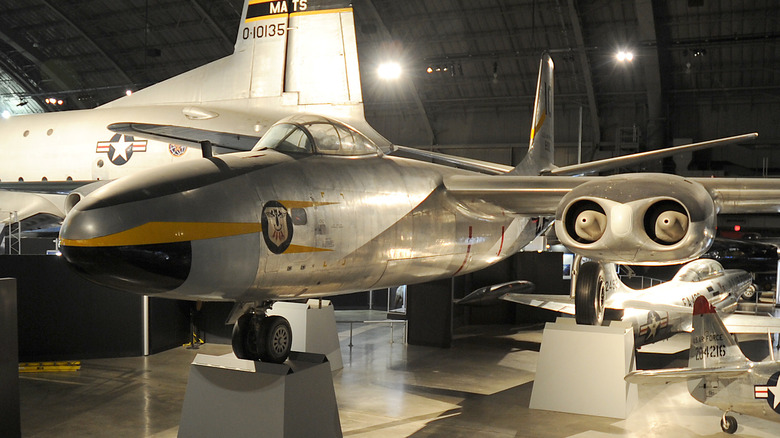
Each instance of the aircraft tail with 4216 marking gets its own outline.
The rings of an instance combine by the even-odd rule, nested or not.
[[[716,407],[724,411],[721,421],[722,431],[734,434],[738,426],[736,418],[728,414],[732,412],[740,413],[773,421],[780,422],[780,363],[772,358],[766,361],[756,362],[749,361],[742,352],[738,344],[726,328],[717,311],[704,297],[697,297],[693,307],[693,326],[689,354],[689,366],[685,368],[654,370],[640,370],[629,373],[625,378],[630,383],[667,383],[677,381],[687,381],[690,394],[702,403]]]

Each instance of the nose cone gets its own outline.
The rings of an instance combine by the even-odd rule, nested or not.
[[[67,261],[75,270],[94,282],[114,288],[146,294],[152,294],[170,291],[182,285],[188,277],[192,263],[192,249],[190,241],[148,244],[138,244],[125,236],[109,235],[102,235],[100,224],[96,222],[94,212],[71,210],[60,232],[60,251]]]

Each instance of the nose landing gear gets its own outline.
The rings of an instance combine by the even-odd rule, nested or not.
[[[283,363],[289,355],[292,343],[292,332],[289,322],[282,316],[267,316],[265,312],[271,305],[254,309],[242,315],[235,323],[232,334],[232,346],[235,354],[239,359],[256,360],[274,363]]]

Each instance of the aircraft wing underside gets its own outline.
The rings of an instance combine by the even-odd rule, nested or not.
[[[109,125],[108,129],[121,134],[137,136],[143,138],[178,144],[193,147],[200,147],[201,141],[209,141],[215,146],[235,151],[246,151],[251,150],[260,138],[260,134],[256,136],[207,130],[182,126],[164,125],[145,123],[116,123]]]
[[[694,369],[690,368],[663,369],[657,370],[640,370],[629,373],[625,378],[626,381],[637,384],[682,381],[706,377],[735,378],[748,373],[748,368],[730,367],[722,367],[724,368],[706,369],[698,368]]]
[[[734,314],[722,315],[722,321],[730,333],[735,334],[760,333],[780,333],[780,318],[773,317],[768,315],[758,315],[738,313],[732,313]]]
[[[59,194],[51,194],[24,192],[20,192],[0,189],[0,223],[8,223],[9,220],[14,221],[21,221],[37,215],[47,215],[62,218],[65,216],[65,195]]]
[[[516,293],[508,293],[501,296],[500,299],[511,302],[528,305],[534,307],[542,308],[548,310],[574,315],[575,313],[575,307],[574,300],[567,295],[524,294]]]

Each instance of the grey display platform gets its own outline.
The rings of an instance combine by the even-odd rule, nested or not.
[[[18,345],[17,296],[16,279],[3,277],[0,281],[0,423],[0,434],[5,437],[21,437],[20,407]]]
[[[342,433],[330,366],[325,356],[320,354],[292,352],[288,361],[283,364],[275,364],[237,359],[232,353],[221,356],[198,354],[190,367],[190,372],[183,404],[181,420],[178,437],[211,437],[220,436],[243,437],[303,437],[307,436],[328,437],[341,437]]]
[[[597,326],[577,325],[573,318],[560,318],[554,323],[547,323],[545,326],[529,408],[626,419],[638,402],[637,386],[624,381],[624,376],[635,369],[633,328],[628,324],[613,322],[608,326]]]
[[[343,369],[343,363],[337,331],[334,308],[330,301],[310,299],[306,303],[276,302],[266,314],[271,315],[279,315],[285,317],[290,324],[292,332],[292,350],[302,352],[323,354],[327,356],[332,371]]]

